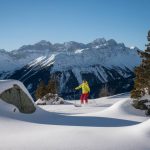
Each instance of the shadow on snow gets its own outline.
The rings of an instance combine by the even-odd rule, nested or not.
[[[35,113],[27,115],[25,114],[5,114],[6,117],[11,118],[17,120],[23,121],[40,124],[51,125],[55,125],[72,126],[78,126],[95,127],[118,127],[134,125],[139,123],[139,122],[127,120],[112,118],[103,117],[85,116],[69,116],[59,113],[49,112],[44,110],[40,108],[37,108],[37,110]]]

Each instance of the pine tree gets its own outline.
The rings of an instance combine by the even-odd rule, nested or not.
[[[150,30],[148,33],[148,39],[149,43],[145,46],[147,46],[147,49],[144,51],[138,51],[139,54],[142,59],[142,61],[140,65],[141,66],[136,67],[135,72],[136,77],[134,83],[134,88],[131,92],[131,98],[133,98],[135,100],[140,100],[140,98],[146,94],[150,94]]]
[[[37,87],[35,94],[36,99],[37,99],[41,98],[47,94],[47,89],[45,84],[43,80],[42,79]]]
[[[58,94],[58,83],[56,77],[53,77],[53,78],[49,80],[47,87],[47,89],[48,93],[57,94]]]
[[[36,99],[37,99],[41,98],[40,99],[44,97],[45,95],[45,99],[48,100],[51,98],[53,98],[57,95],[54,94],[58,94],[58,81],[56,76],[54,75],[53,74],[48,82],[48,83],[46,86],[43,80],[42,79],[37,87],[36,92],[35,90],[35,95]]]
[[[99,96],[99,97],[103,97],[108,96],[110,95],[107,85],[105,84],[100,91]]]

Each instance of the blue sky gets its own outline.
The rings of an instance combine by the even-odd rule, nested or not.
[[[128,46],[136,46],[142,49],[145,48],[147,32],[150,28],[150,0],[0,0],[0,49],[5,48],[3,49],[9,50],[16,49],[23,45],[28,44],[32,44],[37,42],[41,40],[47,40],[53,43],[59,42],[74,41],[86,43],[92,41],[97,38],[102,37],[108,39],[112,38],[119,42],[124,42]]]

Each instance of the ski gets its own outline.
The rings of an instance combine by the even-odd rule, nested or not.
[[[75,107],[82,107],[82,105],[78,104],[74,104]]]

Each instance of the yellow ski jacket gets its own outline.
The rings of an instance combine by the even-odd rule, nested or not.
[[[83,83],[74,89],[76,89],[77,90],[82,88],[82,94],[85,94],[90,92],[90,88],[87,82],[86,82],[84,83]]]

